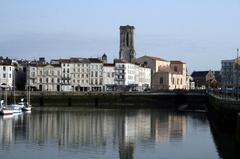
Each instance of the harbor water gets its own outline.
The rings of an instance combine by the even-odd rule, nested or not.
[[[61,159],[65,158],[72,159],[86,159],[90,158],[115,159],[157,159],[161,158],[168,159],[184,159],[189,158],[200,159],[237,158],[238,154],[230,134],[221,134],[212,126],[207,117],[206,113],[192,112],[179,112],[171,110],[147,109],[124,110],[116,109],[94,109],[72,108],[53,108],[36,108],[30,113],[21,114],[10,116],[0,116],[0,157],[6,159],[14,159],[12,158],[23,159],[31,158],[38,159]]]

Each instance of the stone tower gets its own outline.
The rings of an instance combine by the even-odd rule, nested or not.
[[[136,54],[134,48],[134,28],[135,30],[134,26],[130,26],[129,25],[125,26],[120,26],[120,44],[119,59],[123,60],[127,62],[133,62],[135,58]]]

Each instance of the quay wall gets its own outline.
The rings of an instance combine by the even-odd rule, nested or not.
[[[237,123],[237,115],[239,111],[240,113],[240,103],[239,101],[227,99],[221,98],[217,96],[212,95],[208,95],[209,100],[208,109],[211,118],[212,118],[219,123],[216,123],[220,126],[221,126],[224,128],[234,128],[235,130]]]
[[[204,105],[207,101],[207,97],[203,94],[190,94],[168,93],[101,93],[73,94],[64,93],[60,94],[47,94],[41,93],[43,94],[35,94],[31,95],[31,104],[35,107],[40,107],[63,106],[81,107],[114,108],[175,108],[184,104],[192,105],[196,106],[197,105]],[[20,94],[16,96],[17,100],[24,98],[24,94]]]

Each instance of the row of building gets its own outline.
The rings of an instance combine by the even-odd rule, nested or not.
[[[9,86],[12,88],[14,84],[19,89],[24,89],[27,84],[32,90],[47,91],[78,91],[82,92],[93,91],[110,91],[125,90],[130,91],[159,90],[188,89],[192,88],[191,82],[187,73],[187,64],[178,60],[172,61],[168,61],[158,57],[144,56],[137,58],[134,46],[134,26],[120,26],[120,41],[119,58],[114,60],[112,63],[107,63],[107,57],[105,54],[100,58],[79,58],[59,59],[47,61],[43,58],[39,58],[39,60],[25,61],[27,60],[20,60],[14,61],[7,58],[1,58],[0,63],[0,82],[1,86]]]
[[[104,54],[101,59],[97,58],[73,58],[52,60],[48,62],[43,58],[39,58],[39,60],[27,61],[20,60],[14,61],[7,58],[0,61],[0,81],[1,87],[8,86],[12,88],[15,83],[17,89],[24,89],[27,84],[32,90],[45,91],[78,91],[82,92],[93,91],[115,91],[119,90],[136,91],[142,91],[151,89],[156,90],[188,89],[189,87],[186,64],[180,61],[167,61],[160,58],[145,56],[138,58],[135,63],[130,63],[116,58],[113,63],[107,63],[107,56]]]

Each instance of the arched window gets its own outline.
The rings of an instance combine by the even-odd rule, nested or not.
[[[127,33],[126,38],[127,48],[129,45],[129,34]]]

